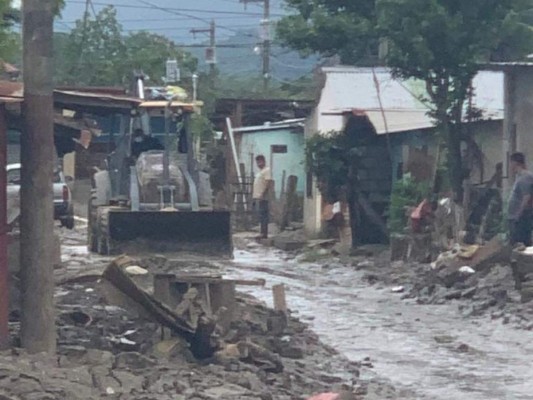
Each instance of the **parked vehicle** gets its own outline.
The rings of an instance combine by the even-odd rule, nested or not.
[[[74,216],[72,200],[72,196],[62,171],[58,169],[54,173],[53,181],[54,209],[54,219],[60,221],[61,225],[69,229],[73,229],[74,225]],[[18,199],[14,198],[19,196],[21,177],[21,164],[8,164],[7,168],[8,196],[8,207],[9,209],[9,204],[18,205]],[[8,210],[8,214],[18,215],[18,210]]]

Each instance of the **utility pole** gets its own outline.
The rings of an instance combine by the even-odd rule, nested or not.
[[[22,346],[30,353],[46,352],[55,354],[56,346],[56,332],[55,328],[53,250],[54,245],[53,202],[52,182],[55,150],[53,132],[53,11],[56,0],[23,0],[23,57],[24,103],[23,111],[24,127],[21,139],[21,215],[20,219],[21,241],[20,257],[22,290],[21,337]]]
[[[0,108],[0,350],[6,350],[10,344],[9,326],[8,322],[9,318],[9,311],[8,262],[8,247],[7,204],[7,173],[6,169],[7,163],[7,126],[5,113],[6,113],[5,105],[1,103]]]
[[[270,22],[270,0],[240,0],[245,6],[249,3],[263,3],[263,11],[264,9],[263,18],[261,25],[263,30],[262,35],[262,44],[263,50],[262,54],[263,58],[263,66],[262,70],[264,86],[264,91],[268,90],[270,79],[271,78],[270,73],[271,68],[270,67],[271,41]]]
[[[206,49],[206,61],[210,66],[210,73],[211,77],[214,77],[215,70],[216,64],[216,25],[214,20],[212,20],[209,28],[205,29],[191,29],[191,33],[195,36],[199,33],[208,33],[210,40],[210,44],[208,49]]]

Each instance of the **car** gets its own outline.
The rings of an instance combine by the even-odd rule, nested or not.
[[[55,169],[53,179],[54,219],[59,220],[62,226],[70,229],[74,229],[74,217],[72,197],[70,189],[68,186],[62,171],[59,169]],[[8,215],[18,215],[16,208],[18,205],[18,199],[14,198],[19,196],[20,185],[21,181],[21,164],[7,164],[7,171],[8,195]],[[13,210],[9,210],[9,204],[13,204]],[[15,219],[11,217],[7,219]]]

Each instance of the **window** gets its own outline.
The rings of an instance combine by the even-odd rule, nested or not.
[[[8,184],[15,185],[20,185],[21,181],[20,176],[20,169],[12,169],[7,172],[7,178]]]
[[[287,145],[272,145],[271,148],[271,152],[274,154],[286,154],[288,151]]]

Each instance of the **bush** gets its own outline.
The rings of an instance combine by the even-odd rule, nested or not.
[[[407,208],[411,207],[415,207],[428,195],[428,184],[424,182],[418,182],[408,174],[400,180],[394,183],[391,195],[391,199],[389,213],[389,229],[391,233],[402,233],[404,232],[408,222],[408,217],[406,213]]]
[[[326,134],[317,134],[307,140],[306,147],[306,168],[317,180],[319,190],[326,201],[332,203],[341,200],[342,194],[353,179],[356,174],[357,168],[357,163],[360,156],[359,150],[350,143],[350,139],[342,133],[336,132],[330,132]]]

